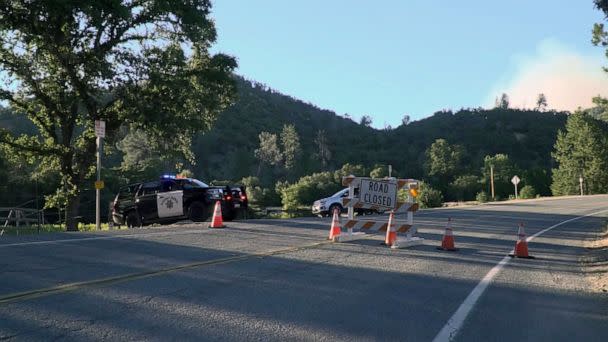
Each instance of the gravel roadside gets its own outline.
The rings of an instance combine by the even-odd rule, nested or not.
[[[599,292],[608,293],[608,223],[604,228],[602,233],[598,234],[598,238],[587,242],[585,247],[588,249],[588,253],[582,257],[581,261],[587,278],[591,285],[591,290]]]

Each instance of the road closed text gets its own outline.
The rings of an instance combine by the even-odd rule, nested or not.
[[[361,198],[362,202],[389,208],[395,207],[396,197],[396,184],[387,182],[383,182],[370,180],[362,180],[361,189]]]

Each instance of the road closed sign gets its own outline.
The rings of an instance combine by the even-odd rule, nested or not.
[[[373,205],[390,209],[396,207],[397,189],[397,185],[396,181],[367,179],[361,179],[360,196],[359,201],[366,204]]]

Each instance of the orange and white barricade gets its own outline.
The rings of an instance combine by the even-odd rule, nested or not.
[[[393,178],[377,179],[351,176],[343,177],[343,185],[349,186],[349,197],[342,200],[343,207],[348,208],[348,220],[343,227],[347,229],[347,233],[341,235],[339,241],[343,241],[360,237],[369,232],[387,232],[387,237],[390,233],[389,224],[395,233],[405,233],[407,237],[399,237],[391,244],[391,248],[402,248],[422,244],[424,239],[412,236],[417,231],[413,226],[413,213],[418,210],[419,205],[413,201],[417,193],[418,181],[411,179],[397,179]],[[354,219],[354,209],[364,209],[382,211],[391,211],[388,221],[374,219]],[[407,202],[397,202],[397,191],[406,187],[409,191]],[[395,214],[404,214],[407,218],[403,220],[395,219]],[[355,189],[359,189],[358,196],[355,196]]]

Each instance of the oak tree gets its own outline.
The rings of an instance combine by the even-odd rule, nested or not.
[[[149,135],[163,139],[185,151],[189,146],[192,133],[210,128],[219,112],[231,102],[235,91],[232,72],[236,66],[235,58],[222,54],[210,54],[209,49],[217,36],[210,14],[211,2],[207,0],[73,0],[57,1],[35,0],[0,1],[0,99],[33,122],[38,128],[37,134],[16,136],[0,128],[0,141],[4,147],[37,163],[41,169],[58,172],[61,186],[47,204],[60,203],[66,206],[67,230],[75,230],[83,184],[94,173],[95,147],[94,120],[106,120],[106,141],[113,143],[119,128],[126,125],[143,130]]]

